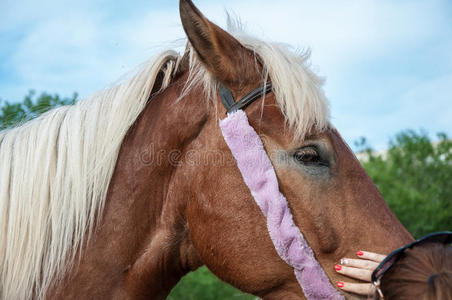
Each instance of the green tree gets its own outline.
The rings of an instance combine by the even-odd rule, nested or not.
[[[399,133],[390,143],[387,152],[379,154],[374,153],[363,138],[357,145],[365,148],[367,158],[362,160],[362,164],[379,189],[391,209],[405,226],[416,238],[431,232],[452,229],[452,142],[446,134],[441,133],[437,135],[438,141],[432,142],[426,133],[409,130]]]
[[[77,93],[74,93],[72,97],[62,98],[56,94],[52,95],[44,92],[39,97],[35,97],[36,95],[35,91],[31,90],[25,97],[22,102],[14,103],[0,99],[0,130],[23,123],[38,116],[43,113],[55,107],[74,104],[77,99]]]
[[[246,300],[257,299],[254,296],[245,294],[220,280],[214,275],[204,266],[195,271],[190,273],[182,278],[176,287],[171,292],[167,299],[168,300],[200,300],[223,299],[231,299]]]

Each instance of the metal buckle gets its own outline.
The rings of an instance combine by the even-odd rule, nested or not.
[[[380,299],[384,299],[384,296],[381,290],[380,285],[380,279],[377,279],[379,280],[373,282],[373,284],[376,290],[377,291],[380,298]]]

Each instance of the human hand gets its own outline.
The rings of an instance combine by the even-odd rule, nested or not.
[[[348,277],[361,280],[367,283],[361,283],[339,282],[337,284],[338,287],[345,291],[361,295],[372,296],[375,292],[375,287],[371,283],[371,275],[373,271],[386,256],[379,254],[370,252],[362,251],[357,252],[358,259],[345,258],[341,259],[340,263],[334,267],[337,272]]]

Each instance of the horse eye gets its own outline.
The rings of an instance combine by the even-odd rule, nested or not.
[[[322,163],[321,157],[320,156],[315,148],[311,147],[308,147],[297,150],[294,154],[294,158],[299,162],[300,162],[304,164],[318,164]]]

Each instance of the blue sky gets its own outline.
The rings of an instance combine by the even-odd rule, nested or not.
[[[331,0],[312,1],[302,0],[229,0],[210,1],[200,0],[194,2],[211,20],[222,26],[226,23],[225,9],[241,18],[248,32],[263,38],[287,43],[298,49],[312,48],[312,67],[326,79],[325,90],[331,105],[332,121],[350,145],[361,136],[365,136],[376,149],[384,149],[390,137],[404,129],[424,129],[431,134],[442,131],[452,135],[452,2],[445,0],[345,0],[341,1]],[[0,98],[18,102],[31,89],[69,96],[76,90],[82,97],[108,86],[137,65],[163,49],[182,46],[184,35],[178,16],[178,0],[112,1],[0,0]]]

